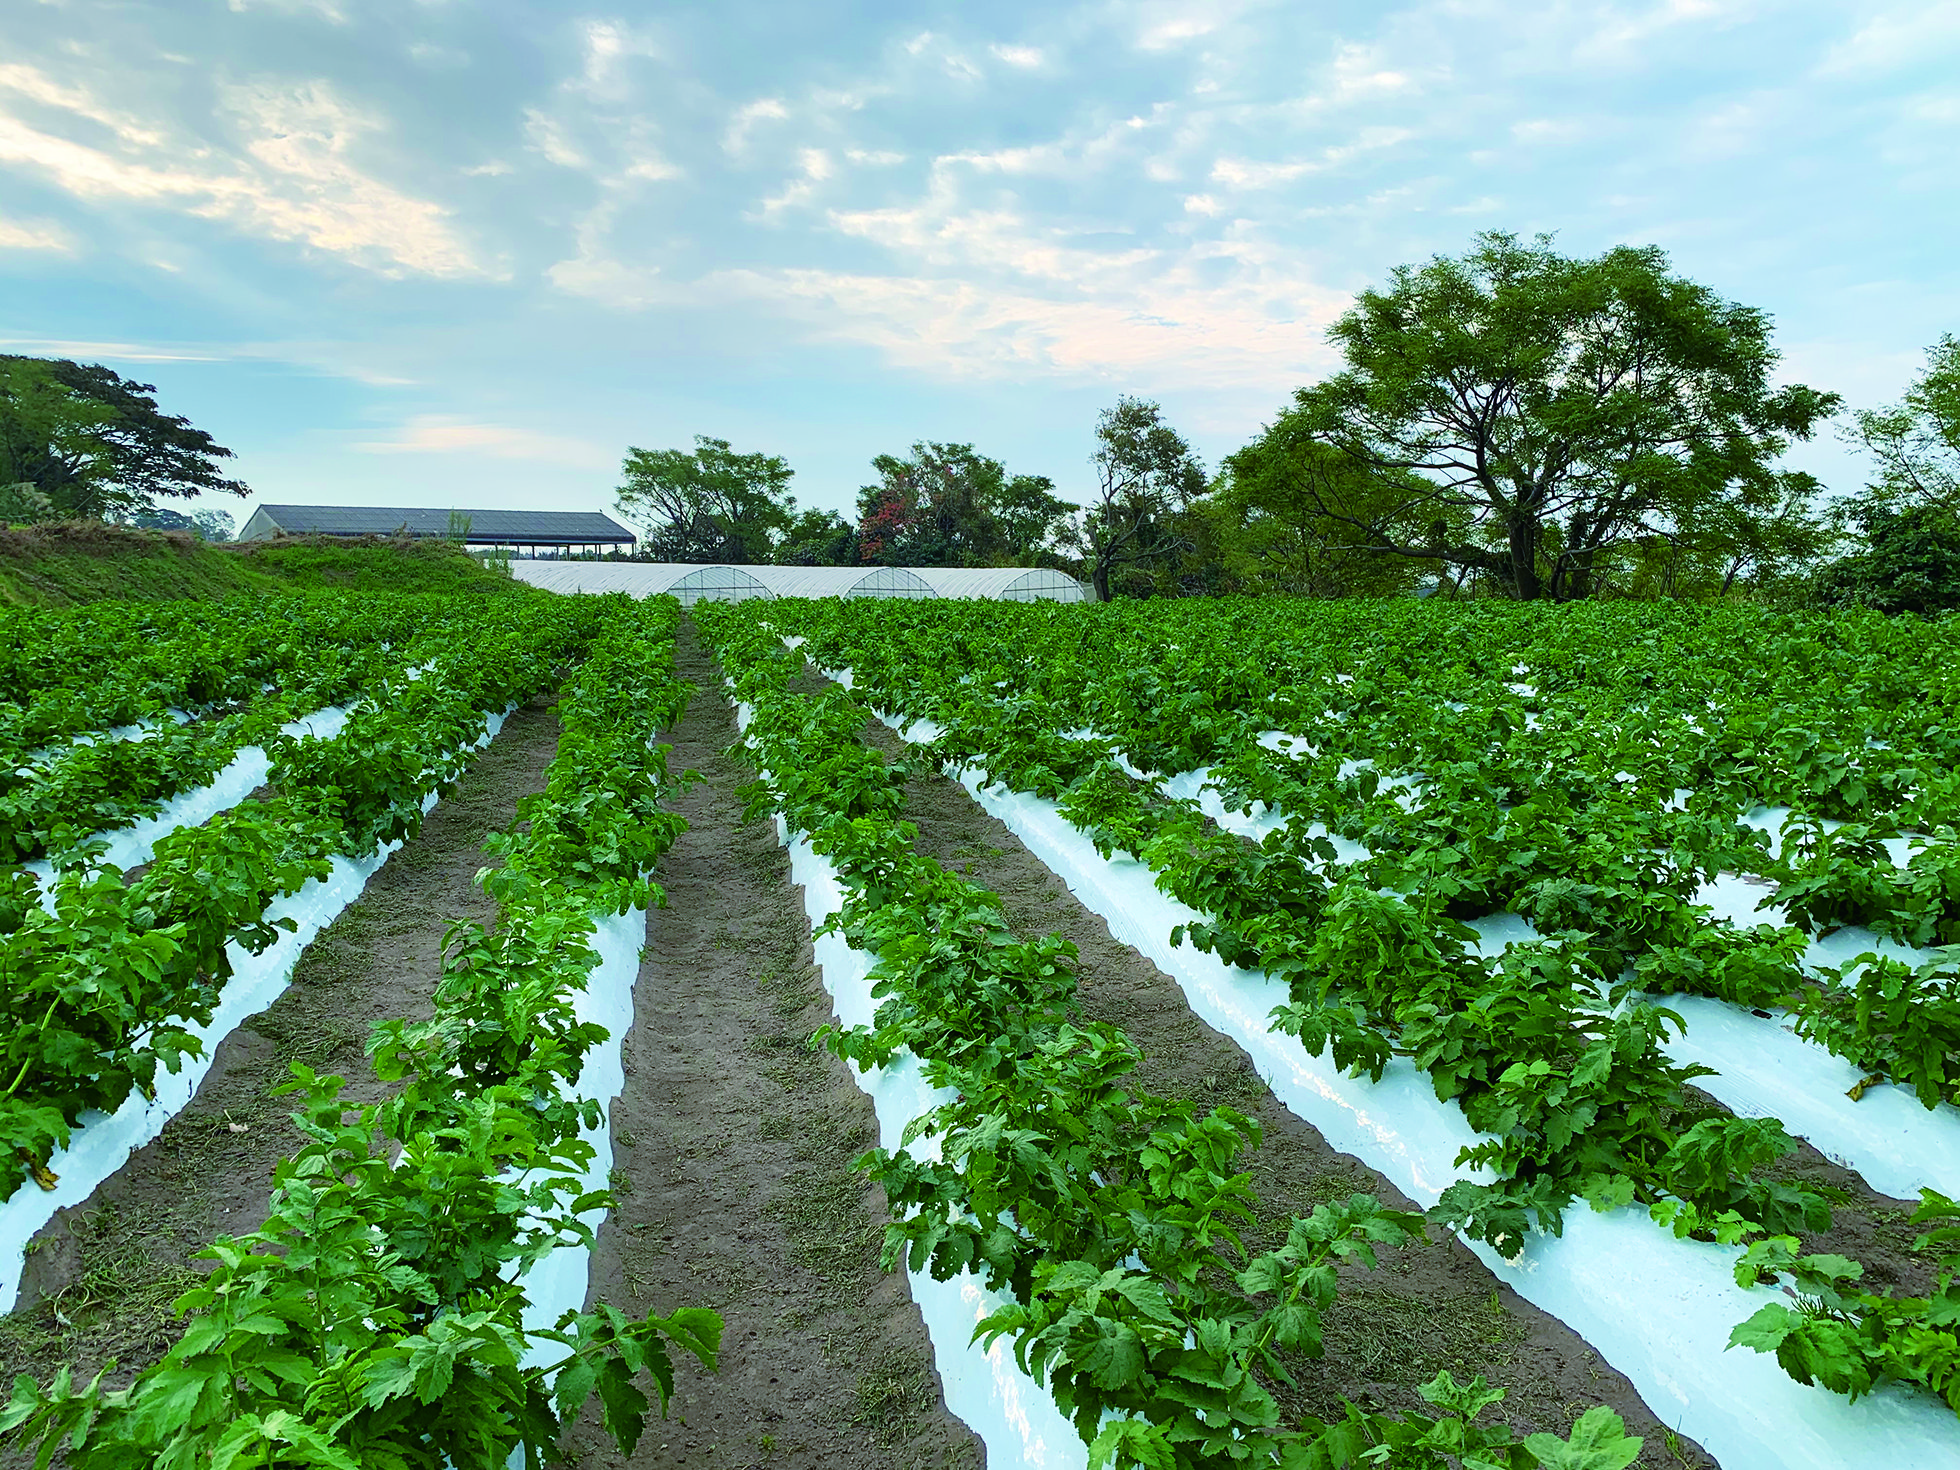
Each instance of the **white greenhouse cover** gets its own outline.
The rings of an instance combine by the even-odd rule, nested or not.
[[[529,584],[560,593],[625,591],[638,598],[672,592],[687,606],[698,600],[737,600],[758,596],[801,597],[885,596],[1077,601],[1090,600],[1088,587],[1064,573],[1048,569],[978,568],[804,567],[752,565],[643,563],[591,561],[512,561],[512,575]]]

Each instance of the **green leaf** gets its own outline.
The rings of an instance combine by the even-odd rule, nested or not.
[[[1621,1470],[1637,1458],[1643,1446],[1642,1437],[1626,1435],[1621,1417],[1607,1406],[1598,1405],[1586,1411],[1576,1422],[1569,1436],[1563,1439],[1548,1433],[1532,1434],[1524,1440],[1525,1447],[1545,1470]]]

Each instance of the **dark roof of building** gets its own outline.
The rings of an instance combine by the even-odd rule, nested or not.
[[[468,518],[467,540],[478,542],[499,542],[532,544],[630,543],[636,540],[632,532],[603,513],[592,512],[371,507],[263,504],[256,508],[252,520],[263,516],[276,529],[290,534],[391,535],[405,528],[410,536],[445,536],[451,534],[452,516]]]

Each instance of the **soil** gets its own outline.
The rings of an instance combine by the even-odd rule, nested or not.
[[[1610,1405],[1645,1442],[1638,1464],[1654,1467],[1710,1467],[1716,1463],[1694,1443],[1657,1420],[1630,1383],[1564,1324],[1530,1304],[1501,1282],[1453,1235],[1432,1231],[1430,1244],[1380,1251],[1378,1270],[1342,1265],[1339,1296],[1324,1320],[1324,1356],[1291,1364],[1298,1389],[1279,1390],[1284,1408],[1326,1419],[1341,1417],[1343,1398],[1375,1410],[1429,1412],[1415,1388],[1446,1368],[1462,1383],[1479,1373],[1507,1394],[1486,1416],[1508,1421],[1520,1435],[1543,1430],[1564,1433],[1579,1414],[1597,1402]],[[1056,932],[1076,944],[1081,1005],[1090,1018],[1122,1028],[1145,1055],[1137,1080],[1155,1092],[1238,1109],[1260,1122],[1263,1144],[1246,1159],[1260,1203],[1260,1228],[1247,1234],[1247,1245],[1264,1250],[1280,1243],[1292,1216],[1355,1193],[1371,1194],[1390,1207],[1414,1211],[1416,1204],[1356,1158],[1338,1151],[1273,1097],[1241,1047],[1194,1016],[1176,982],[1111,933],[1004,825],[981,809],[955,779],[934,777],[908,785],[905,816],[919,827],[918,849],[1001,897],[1011,927],[1023,937]],[[884,725],[868,725],[866,742],[895,755],[903,745]]]
[[[0,1320],[0,1362],[45,1379],[65,1361],[83,1383],[106,1359],[116,1358],[115,1385],[158,1359],[181,1330],[169,1303],[195,1280],[201,1264],[191,1258],[217,1235],[255,1230],[267,1216],[273,1168],[298,1140],[285,1120],[290,1105],[268,1095],[296,1061],[353,1079],[346,1095],[361,1102],[383,1095],[365,1060],[364,1045],[373,1023],[394,1017],[427,1018],[440,968],[442,936],[452,919],[494,923],[497,908],[474,884],[486,836],[515,822],[517,799],[541,788],[560,733],[553,700],[538,699],[516,711],[451,792],[429,812],[419,834],[375,873],[363,891],[303,952],[288,990],[219,1044],[210,1070],[190,1104],[85,1202],[60,1212],[31,1242],[17,1311]]]
[[[771,820],[744,822],[737,788],[754,774],[721,754],[738,736],[720,677],[686,622],[678,643],[678,667],[700,690],[673,733],[671,764],[703,774],[676,804],[691,825],[658,868],[669,906],[653,911],[635,998],[635,1026],[624,1043],[625,1089],[612,1110],[619,1208],[601,1229],[591,1264],[591,1295],[633,1315],[685,1305],[714,1307],[726,1321],[719,1372],[679,1361],[673,1418],[651,1423],[631,1459],[623,1462],[590,1415],[566,1436],[581,1466],[890,1470],[976,1470],[985,1463],[982,1443],[945,1409],[927,1335],[904,1278],[878,1266],[885,1213],[883,1195],[849,1167],[877,1139],[874,1112],[842,1063],[807,1042],[833,1015],[814,962],[807,919]]]

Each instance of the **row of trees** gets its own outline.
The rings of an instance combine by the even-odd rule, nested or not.
[[[1398,268],[1383,289],[1364,291],[1330,331],[1344,368],[1298,393],[1279,416],[1210,476],[1155,403],[1125,396],[1098,418],[1092,462],[1096,493],[1083,509],[1060,500],[1046,476],[1013,475],[968,445],[915,444],[910,457],[879,456],[852,523],[832,511],[795,511],[786,463],[703,438],[694,453],[632,451],[619,508],[648,528],[654,554],[667,559],[927,564],[1056,564],[1093,581],[1098,595],[1275,591],[1330,596],[1436,592],[1561,600],[1598,596],[1693,596],[1808,588],[1826,599],[1925,610],[1960,602],[1960,343],[1944,338],[1901,405],[1853,414],[1844,431],[1877,460],[1878,478],[1861,494],[1831,499],[1813,476],[1778,465],[1785,452],[1843,410],[1838,394],[1777,381],[1769,317],[1673,273],[1659,248],[1620,247],[1588,260],[1559,255],[1550,241],[1490,233],[1463,256]]]
[[[1274,420],[1210,474],[1154,402],[1123,396],[1096,421],[1089,504],[1064,500],[1048,476],[1014,472],[965,443],[916,442],[906,456],[878,455],[851,516],[797,506],[786,461],[699,436],[692,450],[629,450],[617,503],[656,560],[921,565],[1058,565],[1092,582],[1099,596],[1275,591],[1332,596],[1434,592],[1562,600],[1598,596],[1705,596],[1799,588],[1830,600],[1921,610],[1960,605],[1960,341],[1943,337],[1900,404],[1850,414],[1842,430],[1874,458],[1876,476],[1861,492],[1836,497],[1780,459],[1844,409],[1838,394],[1779,382],[1768,316],[1673,273],[1658,247],[1619,247],[1591,259],[1561,256],[1549,240],[1488,233],[1463,255],[1395,269],[1384,287],[1363,291],[1330,331],[1342,369],[1297,393]],[[183,418],[161,413],[148,386],[96,365],[0,355],[0,522],[78,517],[225,530],[223,512],[175,512],[163,500],[249,493],[221,468],[231,453]]]
[[[1118,569],[1151,566],[1185,549],[1177,519],[1206,494],[1204,469],[1186,441],[1162,421],[1158,405],[1124,397],[1098,422],[1095,464],[1101,489],[1098,502],[1085,510],[1058,496],[1048,476],[1008,473],[1003,463],[977,452],[972,444],[914,443],[908,456],[879,455],[871,462],[877,478],[859,490],[854,521],[833,510],[800,509],[788,488],[793,473],[780,456],[735,452],[727,441],[698,435],[693,451],[629,449],[616,508],[642,531],[642,554],[659,561],[849,565],[943,566],[1046,565],[1081,570],[1106,598]]]

